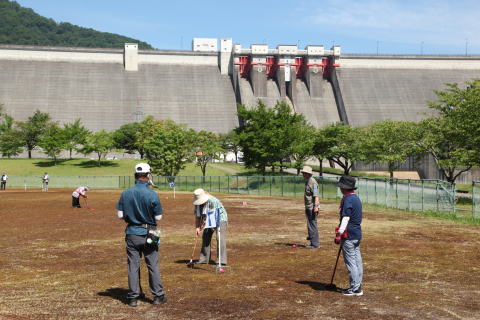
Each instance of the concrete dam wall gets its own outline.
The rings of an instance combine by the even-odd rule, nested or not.
[[[123,49],[89,49],[12,46],[0,45],[0,102],[16,120],[25,120],[37,109],[50,113],[53,119],[62,123],[71,122],[78,118],[91,130],[114,130],[126,123],[140,121],[149,114],[158,119],[170,119],[194,129],[225,133],[238,126],[237,102],[253,108],[260,98],[270,108],[278,101],[286,101],[294,112],[303,114],[310,123],[318,128],[339,120],[357,127],[385,119],[418,121],[432,113],[425,103],[437,99],[432,90],[443,90],[446,83],[461,82],[480,77],[480,57],[377,56],[341,55],[339,46],[326,51],[322,46],[309,46],[303,51],[294,46],[280,46],[271,50],[265,45],[252,45],[248,50],[232,44],[230,39],[222,39],[221,50],[213,52],[183,51],[139,51],[130,43]]]
[[[8,112],[17,120],[25,120],[37,109],[49,113],[54,120],[64,123],[80,118],[88,128],[95,131],[103,129],[114,130],[126,123],[143,120],[144,116],[151,115],[158,119],[170,119],[197,130],[203,129],[215,132],[226,132],[238,126],[235,97],[229,75],[220,75],[216,54],[198,54],[188,53],[174,54],[167,52],[160,54],[142,54],[136,71],[124,70],[123,51],[113,52],[48,51],[0,49],[0,103],[4,104]]]

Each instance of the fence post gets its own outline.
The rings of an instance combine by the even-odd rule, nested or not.
[[[294,198],[296,195],[296,175],[293,179],[293,188]]]
[[[227,186],[228,194],[230,194],[230,178],[229,177],[231,176],[227,176]]]
[[[436,208],[438,213],[439,211],[439,202],[438,191],[438,187],[439,183],[437,179],[436,184]]]
[[[269,194],[271,197],[272,193],[272,184],[273,176],[270,176],[270,190]]]
[[[236,176],[237,190],[237,194],[241,193],[239,192],[239,188],[238,175]]]
[[[375,177],[374,182],[374,188],[375,200],[375,204],[378,204],[377,197],[377,181]]]
[[[410,184],[411,182],[409,178],[408,181],[408,193],[407,200],[408,198],[407,203],[407,209],[409,212],[410,208]]]
[[[283,198],[284,192],[284,186],[283,183],[284,185],[283,177],[282,175],[281,178],[281,195]]]
[[[250,192],[249,183],[249,178],[250,177],[246,176],[247,182],[246,181],[247,187],[247,194],[251,193]]]
[[[368,178],[365,178],[366,192],[366,202],[369,203],[369,182]]]
[[[424,181],[422,178],[421,182],[422,180],[422,196],[421,194],[422,198],[422,212],[424,212]]]
[[[387,194],[387,187],[388,187],[387,183],[387,179],[385,179],[385,188],[384,186],[385,190],[385,206],[388,207],[387,200],[388,195]]]
[[[472,193],[472,217],[475,218],[476,218],[475,211],[475,181],[472,180],[472,187],[471,191],[472,189],[471,195]]]

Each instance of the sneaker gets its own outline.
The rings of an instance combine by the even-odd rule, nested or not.
[[[306,249],[315,249],[319,248],[319,247],[311,245],[305,246]]]
[[[133,298],[134,299],[129,299],[127,303],[130,307],[137,307],[137,299]]]
[[[163,304],[167,302],[167,297],[166,299],[165,295],[161,295],[163,296],[156,296],[153,301],[152,304],[156,305]]]
[[[363,295],[363,291],[361,286],[356,290],[354,292],[356,297],[357,296],[361,296]]]
[[[355,290],[351,289],[353,288],[347,288],[349,289],[342,290],[342,294],[346,296],[361,296],[363,295],[363,291],[360,286],[359,289]]]
[[[346,296],[354,296],[355,294],[353,289],[351,288],[347,288],[349,289],[342,290],[342,294]]]

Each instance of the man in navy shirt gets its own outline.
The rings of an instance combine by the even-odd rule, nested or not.
[[[124,219],[127,224],[125,231],[126,235],[125,239],[128,259],[128,282],[129,286],[128,301],[128,306],[137,307],[137,301],[140,295],[140,285],[139,281],[140,259],[143,253],[149,272],[149,283],[152,295],[154,296],[153,304],[158,304],[165,303],[167,299],[164,294],[163,285],[161,281],[158,265],[158,245],[155,243],[147,243],[147,234],[151,231],[156,230],[157,222],[162,218],[162,207],[158,195],[148,188],[151,175],[151,170],[149,165],[145,163],[140,163],[135,166],[135,186],[134,186],[123,192],[116,207],[118,218]]]
[[[361,201],[355,193],[355,179],[347,175],[343,175],[337,184],[343,195],[340,207],[340,225],[335,238],[335,244],[341,243],[345,265],[349,273],[350,287],[342,291],[342,294],[349,296],[359,296],[363,295],[362,285],[363,271],[362,259],[360,249],[360,244],[362,237],[361,223],[362,221],[362,206]],[[344,231],[348,236],[344,238]]]

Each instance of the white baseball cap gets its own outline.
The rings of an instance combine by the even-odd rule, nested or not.
[[[146,163],[138,163],[135,167],[135,173],[151,173],[151,167]]]

